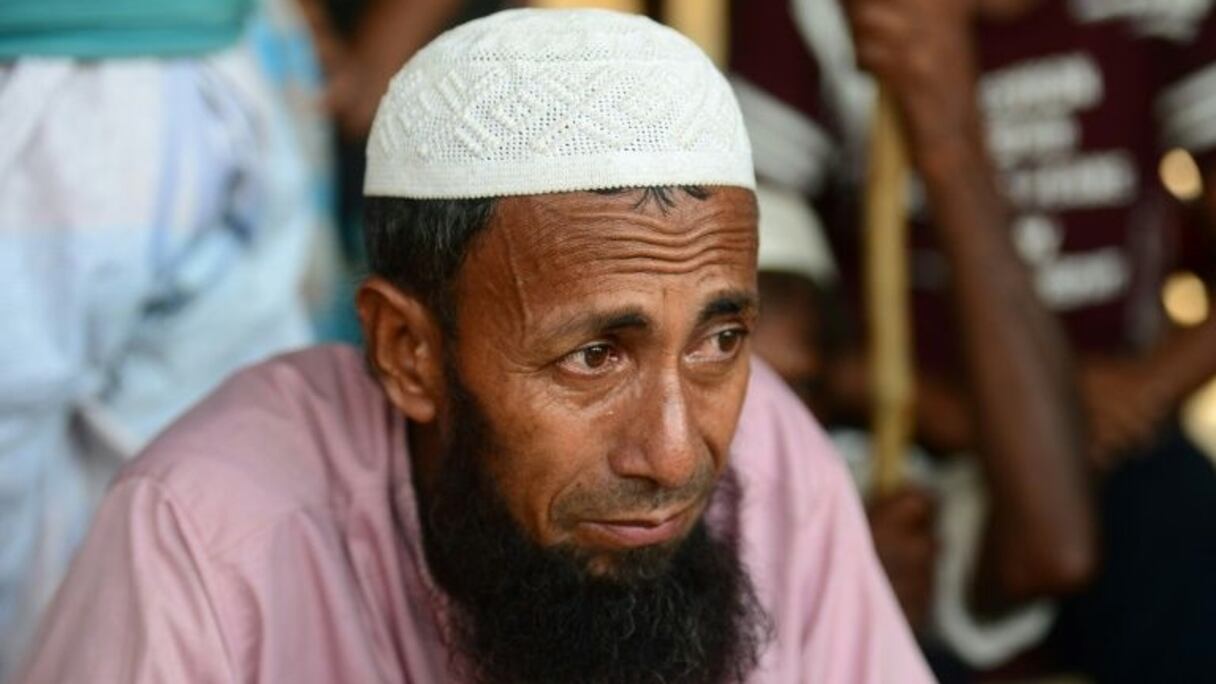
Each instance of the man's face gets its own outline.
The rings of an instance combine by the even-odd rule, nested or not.
[[[823,371],[822,357],[820,313],[814,284],[803,276],[780,272],[760,272],[759,279],[763,313],[756,328],[753,341],[755,353],[772,367],[813,411],[816,407]]]
[[[497,449],[485,455],[484,466],[516,524],[539,546],[571,548],[587,558],[591,572],[613,574],[615,557],[636,548],[677,545],[701,515],[715,482],[723,471],[748,382],[748,334],[756,316],[756,215],[752,193],[737,188],[716,188],[703,200],[676,190],[673,207],[643,201],[640,191],[609,195],[578,193],[502,199],[487,230],[474,241],[456,284],[458,315],[451,358],[469,393],[483,409]]]

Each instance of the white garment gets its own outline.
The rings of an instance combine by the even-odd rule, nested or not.
[[[905,459],[905,473],[907,480],[933,493],[938,503],[935,531],[940,547],[935,569],[930,629],[961,658],[971,666],[983,669],[997,666],[1045,638],[1055,619],[1057,608],[1053,601],[1042,600],[1030,602],[996,619],[981,619],[971,610],[969,598],[976,565],[978,561],[988,508],[988,500],[979,466],[973,457],[960,455],[944,463],[936,462],[920,449],[912,445]],[[847,463],[855,483],[862,492],[870,491],[873,479],[872,442],[868,434],[854,430],[835,430],[829,436]]]
[[[0,67],[0,230],[0,470],[0,681],[19,653],[86,528],[95,499],[121,461],[233,369],[309,341],[311,336],[298,286],[316,230],[306,213],[306,182],[293,136],[256,65],[242,48],[202,60],[123,60],[79,62],[68,59],[31,59]]]
[[[759,241],[757,265],[760,272],[779,272],[802,276],[821,288],[834,285],[838,277],[835,261],[825,237],[818,216],[801,194],[781,186],[759,181],[755,190],[759,214]]]

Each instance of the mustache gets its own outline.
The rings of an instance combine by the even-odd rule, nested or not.
[[[675,488],[669,488],[644,478],[620,478],[595,490],[581,489],[571,492],[554,506],[554,518],[559,522],[564,523],[582,519],[592,519],[613,517],[622,513],[642,514],[663,509],[685,508],[709,499],[719,476],[709,458],[701,462],[693,476],[684,484]]]

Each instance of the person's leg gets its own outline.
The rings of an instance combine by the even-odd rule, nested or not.
[[[1062,653],[1100,682],[1159,683],[1216,681],[1216,467],[1178,428],[1171,428],[1146,454],[1129,459],[1104,482],[1100,491],[1104,552],[1101,572],[1089,591],[1065,603],[1060,626],[1060,647],[1073,653]]]
[[[66,59],[23,60],[0,69],[0,240],[0,474],[0,682],[13,669],[88,524],[95,492],[116,466],[92,468],[102,462],[93,448],[100,443],[82,429],[87,406],[108,382],[105,362],[136,319],[148,280],[141,266],[152,224],[154,194],[149,189],[160,172],[162,155],[162,69],[148,60],[77,62]]]
[[[251,62],[233,51],[207,60],[35,60],[17,65],[0,86],[0,208],[0,310],[5,328],[0,338],[0,681],[32,632],[88,522],[94,500],[118,466],[169,421],[239,366],[308,342],[311,336],[299,284],[316,229],[304,211],[306,190],[293,141],[265,102],[273,98]]]

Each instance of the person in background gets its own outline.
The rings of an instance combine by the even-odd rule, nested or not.
[[[842,333],[836,303],[836,267],[816,216],[797,192],[762,183],[756,189],[759,213],[758,284],[762,302],[762,313],[753,336],[756,353],[778,373],[822,422],[831,422],[832,416],[824,386],[826,374],[837,365],[833,362],[840,352],[836,345]]]
[[[818,416],[844,460],[864,501],[875,549],[907,619],[913,627],[939,682],[967,681],[966,669],[954,653],[965,652],[967,661],[996,662],[1030,634],[1041,634],[1050,624],[1052,612],[1041,602],[995,620],[975,613],[970,607],[968,582],[982,546],[984,513],[988,504],[976,460],[970,455],[931,453],[913,444],[905,455],[905,483],[893,492],[878,494],[873,489],[871,443],[867,427],[850,421],[848,411],[832,405],[832,386],[848,382],[832,375],[855,372],[841,357],[853,353],[842,344],[844,335],[837,269],[817,216],[799,193],[762,183],[757,188],[759,221],[758,279],[762,311],[753,334],[756,355],[767,362]]]
[[[1216,523],[1216,472],[1174,421],[1181,400],[1216,372],[1216,317],[1186,332],[1170,329],[1158,304],[1161,282],[1176,260],[1171,201],[1157,182],[1156,161],[1168,146],[1186,147],[1210,180],[1216,172],[1216,129],[1207,113],[1216,102],[1216,14],[1207,2],[1109,3],[1054,0],[846,0],[831,2],[773,0],[736,6],[734,65],[741,102],[756,146],[757,172],[815,199],[856,312],[860,239],[857,210],[873,84],[856,72],[857,61],[886,83],[899,106],[917,179],[909,189],[914,229],[910,260],[919,375],[918,440],[938,451],[976,453],[991,503],[984,554],[976,569],[974,607],[996,615],[1043,598],[1061,598],[1052,645],[1060,666],[1077,668],[1103,681],[1199,681],[1216,668],[1204,635],[1216,631]],[[986,383],[981,366],[1012,333],[970,313],[967,304],[980,301],[975,280],[1019,266],[1031,274],[985,304],[1023,310],[1027,290],[1052,311],[1075,361],[1059,364],[1051,377],[1032,377],[1013,366],[999,383]],[[1083,445],[1045,455],[1038,432],[1016,433],[1005,419],[1020,410],[1015,391],[1025,383],[1066,384],[1064,391],[1080,398],[1088,437]],[[1097,496],[1101,557],[1093,564],[1057,533],[1085,518],[1091,489]],[[835,403],[865,413],[864,381],[837,389]],[[966,244],[975,232],[1008,236],[1009,249],[975,250]],[[1009,660],[1046,637],[1042,629],[996,660],[974,659],[980,669]],[[1209,181],[1203,206],[1216,217],[1216,188]],[[1049,325],[1038,335],[1045,345],[1058,338]]]
[[[370,0],[355,4],[359,6],[357,16],[350,18],[351,26],[341,26],[333,10],[325,0],[299,0],[312,32],[326,77],[324,104],[335,120],[342,139],[364,141],[369,133],[376,109],[390,79],[415,52],[440,32],[457,14],[469,0]]]
[[[467,19],[490,12],[486,7],[502,4],[486,0],[299,0],[314,39],[325,78],[325,87],[318,100],[332,117],[337,129],[333,150],[336,163],[336,246],[341,275],[328,292],[329,298],[317,324],[320,339],[360,343],[359,322],[349,304],[358,282],[368,269],[361,242],[362,192],[365,147],[373,115],[389,79],[414,52],[461,16]]]
[[[13,668],[84,532],[97,499],[114,471],[152,436],[235,368],[312,340],[302,282],[326,219],[325,159],[308,152],[324,149],[325,126],[318,116],[304,123],[316,74],[306,36],[284,2],[258,9],[250,0],[117,0],[84,6],[65,0],[16,1],[0,4],[0,188],[0,310],[6,330],[0,341],[0,680]]]

